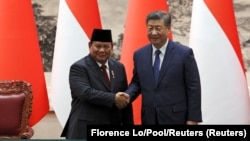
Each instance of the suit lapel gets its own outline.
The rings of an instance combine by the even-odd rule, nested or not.
[[[146,77],[149,77],[149,80],[153,80],[152,84],[154,82],[156,87],[157,83],[158,82],[153,81],[155,80],[154,76],[154,72],[152,58],[153,56],[152,55],[153,53],[152,44],[150,44],[147,46],[147,50],[146,50],[144,55],[142,56],[144,56],[143,61],[144,59],[143,66],[145,65],[145,69],[148,69],[149,74],[150,75]],[[149,69],[150,68],[152,69]],[[158,81],[159,83],[159,80]]]
[[[91,69],[91,73],[92,72],[96,74],[98,74],[98,78],[100,78],[101,83],[108,89],[110,89],[105,79],[100,67],[98,65],[94,59],[92,59],[89,55],[88,57],[88,63]]]
[[[114,66],[113,62],[111,61],[107,62],[109,63],[109,70],[110,82],[111,86],[110,90],[112,91],[114,88],[115,83],[116,85],[115,80],[116,75],[115,77],[116,72],[117,72],[115,67]]]
[[[156,83],[156,87],[157,87],[159,83],[162,79],[166,73],[169,65],[174,55],[174,47],[171,41],[169,39],[169,43],[168,43],[164,57],[160,71],[158,82]]]
[[[149,78],[150,77],[152,77],[148,79],[153,80],[154,80],[154,73],[153,66],[152,57],[152,53],[153,49],[152,48],[152,44],[150,44],[150,46],[149,44],[147,48],[149,49],[146,50],[146,54],[144,55],[144,59],[142,60],[146,60],[142,63],[145,63],[145,69],[149,69]],[[150,69],[148,68],[152,68]]]

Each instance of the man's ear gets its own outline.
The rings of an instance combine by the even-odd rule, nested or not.
[[[88,44],[89,48],[90,48],[92,44],[91,40]]]

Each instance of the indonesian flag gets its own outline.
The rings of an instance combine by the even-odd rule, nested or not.
[[[0,76],[0,80],[22,80],[27,82],[32,85],[33,96],[32,107],[32,111],[29,123],[31,127],[32,126],[39,122],[49,111],[49,105],[46,86],[42,61],[39,44],[38,38],[32,5],[30,0],[15,1],[11,0],[0,0],[0,10],[1,8],[0,17]]]
[[[145,45],[149,43],[147,36],[146,21],[146,17],[149,13],[153,11],[158,10],[168,11],[168,7],[166,1],[167,0],[129,0],[128,3],[128,8],[126,20],[125,24],[125,28],[123,41],[122,48],[121,57],[120,61],[125,65],[128,81],[132,80],[133,70],[133,55],[134,51]],[[133,103],[133,111],[135,124],[141,124],[141,94]]]
[[[189,40],[190,45],[194,50],[200,73],[202,93],[202,102],[203,124],[250,124],[250,108],[249,95],[245,73],[239,41],[235,17],[233,4],[231,0],[193,0],[193,9],[191,23],[190,42]]]
[[[52,102],[53,108],[61,125],[64,126],[66,122],[71,109],[71,94],[69,84],[69,71],[70,67],[74,62],[88,54],[89,52],[88,44],[93,28],[101,28],[101,24],[97,2],[97,0],[60,0],[59,7],[58,21],[57,28],[55,46],[53,62],[51,80],[51,86]]]

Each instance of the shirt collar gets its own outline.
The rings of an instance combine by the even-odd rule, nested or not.
[[[105,61],[107,62],[103,65],[106,65],[107,69],[109,68],[108,61]],[[99,67],[103,66],[102,65],[102,64],[96,61]]]
[[[161,51],[162,55],[164,55],[169,41],[169,40],[168,38],[166,42],[159,50]],[[157,49],[158,48],[154,48],[156,47],[152,44],[153,52],[151,53],[155,54],[154,53]]]

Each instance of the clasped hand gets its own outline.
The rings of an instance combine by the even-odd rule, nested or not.
[[[127,106],[130,101],[130,97],[127,93],[123,92],[118,92],[117,94],[116,92],[115,99],[115,105],[120,109],[121,109]]]

